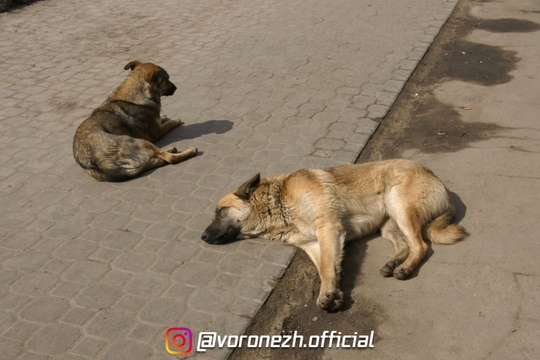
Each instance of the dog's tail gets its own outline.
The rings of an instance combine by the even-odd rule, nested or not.
[[[426,225],[424,229],[424,236],[433,243],[440,244],[452,244],[465,238],[469,234],[465,228],[459,225],[453,223],[455,213],[453,210],[449,210],[436,218]]]

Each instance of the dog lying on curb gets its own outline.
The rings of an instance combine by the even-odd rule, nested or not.
[[[303,169],[291,174],[262,179],[259,173],[234,191],[224,196],[218,203],[213,221],[202,234],[202,240],[212,244],[220,244],[236,239],[263,238],[295,245],[305,250],[318,269],[321,280],[321,287],[316,305],[325,310],[336,311],[343,305],[343,294],[339,288],[339,278],[344,242],[366,236],[380,229],[382,236],[394,242],[396,253],[379,271],[384,276],[403,280],[409,277],[426,255],[428,247],[423,239],[439,244],[451,244],[465,237],[467,233],[463,227],[452,223],[455,213],[455,208],[444,185],[431,171],[411,161],[398,159],[355,165],[347,165],[322,169]]]
[[[198,150],[194,147],[179,153],[175,147],[158,148],[154,143],[172,129],[182,124],[181,119],[170,119],[161,115],[161,96],[169,96],[174,94],[176,87],[169,79],[167,72],[157,65],[132,61],[123,68],[131,71],[124,81],[117,87],[103,104],[99,107],[78,128],[73,139],[73,152],[75,160],[89,175],[100,181],[122,181],[135,177],[143,172],[168,164],[175,164],[195,156]]]

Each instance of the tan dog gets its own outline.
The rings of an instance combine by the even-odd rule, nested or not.
[[[157,65],[132,61],[125,66],[125,70],[132,70],[123,82],[116,88],[105,102],[99,107],[78,128],[73,139],[73,150],[74,158],[87,173],[99,181],[120,181],[135,177],[145,171],[165,165],[178,163],[196,155],[198,149],[192,148],[179,153],[175,147],[159,148],[153,144],[170,130],[182,124],[179,119],[169,119],[160,115],[161,107],[160,97],[174,95],[176,87],[169,79],[167,72]]]
[[[214,244],[245,238],[265,238],[299,246],[306,251],[317,267],[321,280],[321,287],[317,302],[320,308],[332,311],[339,309],[343,304],[343,295],[338,285],[344,242],[371,234],[380,229],[382,235],[394,243],[396,254],[379,270],[384,277],[392,276],[401,280],[408,278],[425,256],[428,248],[424,239],[440,244],[451,244],[465,237],[467,233],[463,227],[452,223],[456,211],[445,187],[431,171],[408,160],[388,160],[378,162],[321,169],[303,169],[291,174],[264,179],[258,174],[234,191],[223,197],[218,203],[213,221],[203,233],[202,240]]]

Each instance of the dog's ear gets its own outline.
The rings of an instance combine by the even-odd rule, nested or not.
[[[142,63],[137,60],[129,62],[126,66],[125,64],[124,70],[129,70],[127,69],[133,70]]]
[[[156,84],[160,82],[162,79],[161,80],[162,74],[159,72],[161,71],[155,71],[152,75],[150,81],[152,84]]]
[[[257,173],[254,177],[249,180],[242,185],[235,191],[235,195],[239,197],[244,200],[248,200],[251,195],[252,195],[253,191],[257,188],[260,183],[260,173]]]

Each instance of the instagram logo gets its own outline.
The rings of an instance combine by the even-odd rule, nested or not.
[[[188,354],[192,349],[192,333],[189,328],[179,327],[170,328],[166,331],[165,338],[166,349],[168,353],[173,354]]]

